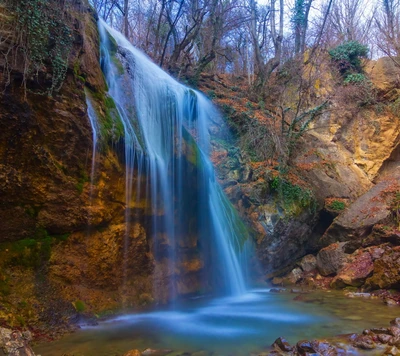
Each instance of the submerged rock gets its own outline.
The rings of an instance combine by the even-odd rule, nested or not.
[[[0,347],[3,351],[6,356],[35,356],[35,355],[32,349],[29,345],[29,341],[31,341],[32,337],[31,332],[27,331],[22,332],[17,330],[12,331],[12,330],[0,327]]]
[[[286,352],[290,352],[294,349],[293,348],[287,341],[287,340],[282,337],[280,337],[276,339],[272,346],[273,347],[276,349]]]

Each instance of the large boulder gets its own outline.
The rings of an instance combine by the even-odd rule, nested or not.
[[[298,264],[301,269],[305,272],[309,272],[315,270],[317,265],[317,261],[315,256],[311,254],[307,254],[309,255],[304,256]]]
[[[400,245],[391,249],[385,251],[381,258],[375,260],[374,265],[374,273],[371,277],[366,280],[365,287],[373,289],[387,289],[391,288],[400,287]]]
[[[317,264],[317,268],[320,274],[324,276],[333,275],[331,274],[336,274],[338,270],[342,267],[347,258],[347,254],[343,251],[346,244],[347,243],[341,242],[339,243],[335,243],[328,246],[319,251],[316,258]]]
[[[374,225],[388,221],[391,215],[390,207],[393,197],[393,192],[400,188],[398,179],[400,172],[396,172],[381,181],[366,193],[359,198],[334,220],[332,224],[321,238],[322,244],[329,244],[338,241],[351,241],[352,244],[359,247],[372,231]]]
[[[361,252],[352,258],[350,262],[345,264],[331,283],[332,288],[343,288],[349,286],[359,287],[365,282],[366,278],[370,276],[374,269],[373,262],[371,255],[367,252]]]

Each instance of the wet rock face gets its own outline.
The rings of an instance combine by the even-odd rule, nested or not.
[[[2,109],[0,113],[0,216],[3,222],[0,227],[0,242],[34,237],[38,226],[52,234],[63,234],[83,228],[87,220],[85,205],[87,205],[81,188],[87,181],[88,171],[87,162],[90,149],[92,145],[90,124],[86,112],[85,99],[82,82],[76,78],[77,74],[85,72],[87,85],[100,90],[105,88],[98,59],[96,22],[86,1],[72,1],[73,18],[76,24],[67,75],[61,91],[52,97],[35,94],[35,89],[28,86],[35,81],[28,80],[26,98],[20,81],[21,75],[16,68],[11,74],[11,84],[0,95],[0,105]],[[0,73],[4,64],[2,55],[0,61]]]

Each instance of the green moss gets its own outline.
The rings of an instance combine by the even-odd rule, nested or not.
[[[72,304],[77,312],[80,313],[84,312],[86,308],[84,301],[78,300],[72,303]]]
[[[340,211],[344,210],[346,208],[346,204],[344,202],[336,200],[333,200],[328,206],[329,208],[333,210]]]
[[[69,234],[50,236],[45,228],[39,227],[36,231],[34,237],[20,240],[12,242],[8,242],[0,244],[0,260],[1,262],[0,267],[5,265],[12,266],[19,266],[36,269],[42,266],[48,262],[51,256],[51,250],[53,245],[62,241],[65,241],[69,236]],[[3,286],[7,291],[7,282],[0,280],[0,294]]]
[[[89,182],[90,180],[90,178],[84,169],[82,169],[81,172],[80,178],[79,178],[77,183],[76,184],[76,189],[78,190],[79,194],[82,194],[84,187],[85,183]]]
[[[313,193],[309,189],[305,189],[297,185],[295,185],[281,177],[277,176],[270,182],[270,186],[271,190],[276,192],[279,198],[279,203],[284,209],[287,216],[294,216],[300,214],[303,210],[307,208],[314,212],[316,205]]]
[[[119,141],[120,139],[124,137],[124,128],[122,120],[117,109],[117,107],[113,99],[103,92],[97,92],[87,89],[86,93],[92,101],[99,121],[100,131],[100,148],[103,149],[110,143]],[[78,189],[83,189],[83,186],[79,185]]]

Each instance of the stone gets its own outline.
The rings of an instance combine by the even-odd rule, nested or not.
[[[382,256],[374,261],[374,272],[372,276],[365,281],[365,287],[371,289],[389,289],[396,286],[400,284],[400,245],[387,250]]]
[[[124,356],[141,356],[142,354],[139,350],[135,349],[133,350],[131,350],[124,354]]]
[[[172,352],[172,350],[166,349],[153,349],[147,348],[140,354],[143,356],[150,356],[148,355],[155,356],[163,356],[168,354]]]
[[[337,272],[343,265],[347,257],[347,256],[344,252],[345,241],[340,243],[334,243],[330,245],[325,248],[321,249],[317,255],[316,262],[319,273],[323,276],[328,276]]]
[[[310,353],[316,353],[316,351],[310,341],[306,340],[302,340],[298,342],[297,342],[296,346],[297,350],[300,355],[306,355]]]
[[[386,298],[384,301],[386,305],[391,306],[397,306],[398,304],[394,299],[390,298]]]
[[[371,336],[367,335],[358,335],[353,342],[353,346],[355,346],[355,347],[367,350],[376,348],[376,344]]]
[[[317,265],[316,257],[314,255],[310,254],[304,256],[298,264],[300,267],[304,272],[308,272],[312,271],[316,269]]]
[[[298,268],[294,268],[287,276],[286,279],[289,283],[294,284],[298,282],[302,277],[302,273],[303,273],[302,269]]]
[[[390,206],[392,198],[390,194],[384,194],[389,189],[393,189],[393,181],[399,180],[395,174],[382,180],[361,196],[342,213],[334,221],[321,238],[321,242],[327,244],[337,241],[351,241],[353,244],[358,243],[360,247],[363,241],[370,233],[374,225],[384,223],[390,216]]]
[[[313,340],[311,343],[312,346],[315,351],[316,349],[316,352],[323,356],[334,356],[338,355],[338,353],[335,347],[328,342],[327,341],[323,341]]]
[[[368,277],[372,274],[374,266],[371,256],[368,252],[364,252],[357,255],[353,258],[351,262],[345,264],[331,283],[331,288],[343,288],[347,286],[351,286],[358,287],[362,285]]]
[[[282,351],[286,352],[290,352],[294,349],[293,348],[287,341],[287,340],[281,337],[280,337],[276,339],[272,346],[272,347],[280,349]]]
[[[395,346],[388,346],[385,350],[383,355],[392,356],[396,356],[400,355],[400,353],[399,349]]]
[[[391,335],[397,338],[400,338],[400,328],[396,326],[390,326],[388,329],[388,330],[390,334]]]
[[[28,342],[32,339],[30,331],[23,332],[16,330],[12,330],[0,327],[0,346],[4,353],[8,356],[35,356],[33,351]]]
[[[380,334],[377,336],[379,341],[384,344],[388,344],[392,342],[393,338],[391,335],[384,334]]]
[[[383,334],[390,335],[390,330],[387,328],[371,328],[371,330],[370,331],[374,333],[380,335],[378,334]]]

